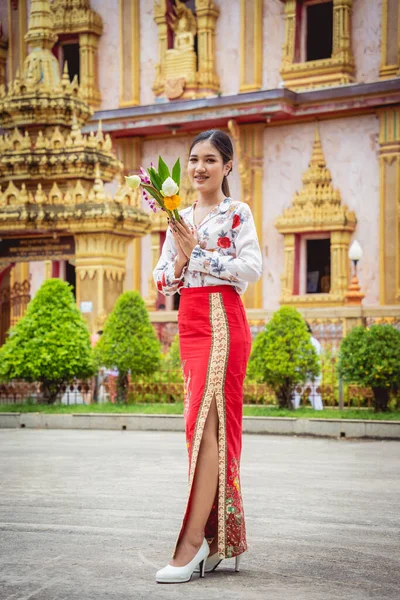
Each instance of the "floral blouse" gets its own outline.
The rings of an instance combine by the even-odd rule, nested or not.
[[[231,285],[242,295],[247,288],[249,282],[254,283],[262,276],[262,259],[253,217],[249,206],[245,203],[226,198],[225,200],[206,216],[196,229],[194,222],[194,206],[181,210],[180,214],[195,235],[197,231],[198,245],[193,249],[190,259],[179,278],[175,278],[175,264],[177,257],[176,245],[169,227],[161,255],[153,274],[158,290],[166,296],[176,293],[182,287],[199,287],[217,285]]]

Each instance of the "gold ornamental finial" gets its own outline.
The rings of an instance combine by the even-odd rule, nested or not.
[[[284,233],[304,231],[328,231],[342,227],[350,231],[354,230],[356,221],[354,213],[349,211],[347,206],[342,204],[340,192],[333,187],[331,173],[327,167],[322,148],[319,132],[317,127],[315,133],[312,152],[308,168],[304,173],[302,179],[303,184],[300,191],[294,194],[292,206],[284,210],[282,215],[276,221],[276,226],[279,232]]]
[[[325,168],[326,166],[321,143],[318,125],[317,123],[316,127],[312,153],[309,165],[310,167],[313,166]]]
[[[25,36],[25,40],[32,49],[36,48],[52,50],[51,49],[57,40],[57,37],[53,31],[53,15],[50,6],[49,0],[32,0],[31,3],[29,25],[27,34]]]
[[[58,86],[60,82],[60,78],[59,65],[56,57],[52,54],[51,49],[58,38],[53,31],[53,18],[50,6],[49,0],[32,0],[31,5],[28,33],[24,37],[31,50],[25,60],[24,67],[24,78],[31,90],[35,89],[38,85],[42,89],[47,86],[52,89]]]

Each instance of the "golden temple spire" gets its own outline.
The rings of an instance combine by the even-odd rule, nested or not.
[[[318,125],[317,123],[316,127],[312,153],[309,164],[309,166],[320,167],[325,168],[326,164],[323,153],[321,143]]]
[[[57,40],[57,37],[53,31],[53,15],[50,6],[49,0],[32,0],[31,3],[29,25],[28,31],[25,36],[25,40],[32,49],[36,48],[52,50],[51,49]]]
[[[308,167],[304,173],[302,179],[303,184],[299,192],[295,192],[291,207],[284,210],[282,215],[276,220],[276,226],[279,232],[284,233],[306,231],[329,231],[342,228],[354,230],[356,220],[354,213],[349,211],[347,206],[342,204],[339,190],[334,188],[330,171],[327,167],[322,148],[319,132],[317,125],[314,139],[312,152]]]
[[[60,84],[60,72],[58,62],[55,56],[52,54],[51,49],[57,40],[57,36],[53,33],[53,17],[50,6],[49,0],[32,0],[31,4],[29,25],[28,32],[25,37],[25,41],[29,44],[30,52],[25,60],[24,69],[24,78],[30,86],[48,86],[52,88]]]

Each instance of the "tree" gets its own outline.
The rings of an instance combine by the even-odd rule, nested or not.
[[[122,294],[117,301],[113,310],[106,321],[102,335],[95,348],[95,356],[98,364],[118,370],[117,391],[117,401],[126,402],[128,387],[128,373],[133,378],[139,375],[150,375],[159,368],[161,357],[161,346],[154,329],[150,322],[148,314],[143,300],[138,292],[129,291]]]
[[[338,372],[345,382],[371,387],[374,394],[375,411],[387,412],[390,392],[396,390],[400,384],[400,331],[391,325],[385,325],[377,324],[367,328],[360,326],[354,327],[342,341],[339,349]]]
[[[280,408],[294,409],[291,400],[294,388],[297,384],[305,382],[318,376],[320,371],[320,365],[317,353],[311,342],[309,333],[305,322],[301,315],[294,307],[283,307],[275,312],[272,318],[266,325],[264,331],[260,332],[254,341],[248,367],[248,374],[251,379],[268,384],[275,392]]]
[[[26,313],[10,331],[7,339],[0,351],[0,378],[4,380],[19,379],[31,382],[40,382],[44,400],[49,403],[54,403],[62,385],[70,382],[75,378],[85,379],[95,373],[95,367],[88,329],[84,320],[77,307],[69,284],[59,279],[50,279],[45,281],[29,304]]]

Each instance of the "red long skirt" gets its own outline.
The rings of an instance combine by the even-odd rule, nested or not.
[[[229,558],[240,554],[247,549],[245,524],[240,482],[240,462],[242,443],[242,424],[243,384],[251,348],[251,335],[242,301],[238,293],[229,285],[194,288],[182,288],[178,319],[181,359],[185,385],[184,412],[189,464],[188,501],[177,544],[182,534],[191,506],[191,496],[199,450],[210,405],[215,397],[219,423],[218,432],[219,477],[217,494],[206,525],[205,535],[210,543],[217,535],[218,541],[218,553],[221,558]]]

